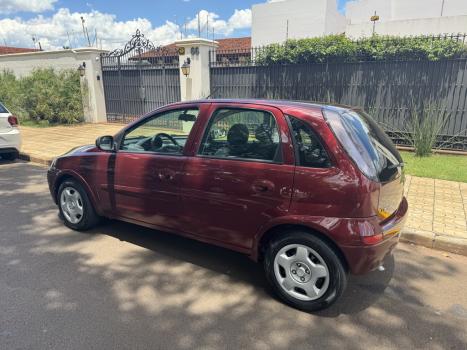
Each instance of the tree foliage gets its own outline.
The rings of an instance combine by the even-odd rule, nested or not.
[[[38,122],[46,121],[49,124],[69,124],[82,122],[84,121],[82,100],[79,77],[79,73],[74,70],[64,70],[57,72],[52,69],[38,69],[33,71],[30,75],[20,78],[16,78],[11,72],[7,71],[0,72],[0,100],[11,112],[19,117],[23,120],[32,120]]]
[[[394,60],[425,60],[434,61],[444,59],[467,57],[467,46],[457,36],[441,37],[407,37],[409,38],[375,36],[354,41],[342,35],[330,35],[324,37],[294,40],[289,40],[284,44],[273,44],[257,50],[255,54],[256,63],[268,65],[277,64],[323,63],[328,62],[348,62]]]

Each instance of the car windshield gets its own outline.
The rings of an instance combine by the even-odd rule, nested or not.
[[[369,115],[362,111],[350,110],[339,111],[327,109],[323,111],[326,119],[339,141],[356,164],[365,175],[370,178],[377,181],[384,182],[390,181],[396,178],[401,174],[402,160],[399,153],[390,139]]]
[[[7,109],[0,103],[0,113],[9,113]]]

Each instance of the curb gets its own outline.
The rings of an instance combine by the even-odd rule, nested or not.
[[[402,230],[400,241],[403,242],[411,243],[433,249],[438,250],[444,251],[456,254],[467,256],[467,239],[460,238],[438,234],[434,232],[425,231],[407,228]]]
[[[28,154],[24,153],[20,153],[18,157],[19,159],[35,163],[43,165],[48,166],[51,164],[52,160],[48,159],[41,158],[33,156],[31,156]]]

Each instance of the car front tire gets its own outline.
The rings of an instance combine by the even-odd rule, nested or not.
[[[267,278],[274,292],[286,303],[298,309],[309,312],[323,309],[328,307],[338,300],[345,290],[347,283],[347,272],[339,257],[329,244],[311,233],[303,231],[289,231],[283,233],[276,239],[270,242],[266,250],[264,258],[264,267]]]
[[[66,180],[60,184],[57,196],[57,201],[60,212],[60,215],[63,219],[66,226],[74,230],[82,231],[90,229],[97,225],[99,218],[86,192],[80,183],[74,180]]]

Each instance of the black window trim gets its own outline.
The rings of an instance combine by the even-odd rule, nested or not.
[[[124,131],[119,139],[117,149],[117,153],[130,154],[143,154],[162,155],[178,157],[186,157],[185,152],[185,146],[182,153],[171,153],[148,151],[133,151],[125,150],[121,149],[122,145],[127,134],[134,130],[149,120],[156,118],[164,114],[178,111],[182,111],[191,109],[194,110],[198,110],[198,116],[195,122],[197,124],[201,109],[199,105],[188,105],[181,108],[167,109],[160,111],[154,113],[142,118],[136,123],[130,127],[124,130]],[[190,137],[194,128],[195,124],[193,124],[193,127],[187,137],[187,142]]]
[[[280,126],[275,115],[271,111],[258,108],[236,107],[218,105],[209,117],[204,129],[197,149],[194,156],[196,157],[210,159],[219,160],[236,161],[251,162],[273,164],[283,165],[284,161],[282,141],[280,129],[279,130]],[[222,109],[228,109],[233,110],[248,111],[268,113],[273,117],[276,124],[278,130],[279,142],[279,148],[280,160],[272,160],[258,159],[235,157],[219,157],[201,154],[201,147],[203,146],[206,134],[210,129],[215,116],[217,112]]]
[[[310,124],[297,117],[290,114],[284,114],[290,133],[294,150],[295,166],[311,169],[328,169],[334,167],[334,163],[329,151],[325,145],[321,137],[320,136]],[[329,162],[329,166],[317,167],[301,165],[300,162],[300,156],[298,148],[297,142],[294,136],[293,126],[292,126],[290,118],[296,119],[308,126],[311,132],[324,151],[325,151],[328,157]]]

